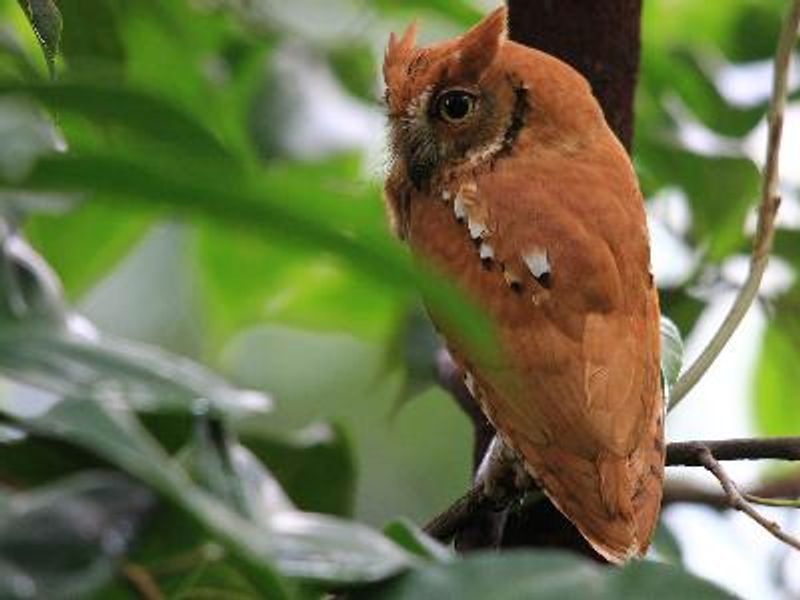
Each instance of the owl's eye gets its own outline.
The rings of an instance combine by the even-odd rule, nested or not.
[[[476,103],[476,99],[474,95],[468,92],[461,90],[451,90],[441,95],[437,101],[437,113],[446,121],[452,123],[457,123],[462,121],[473,112]]]

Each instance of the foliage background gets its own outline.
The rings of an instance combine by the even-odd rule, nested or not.
[[[274,411],[251,410],[259,397],[220,396],[229,429],[273,471],[299,508],[338,514],[378,526],[401,515],[421,523],[462,492],[470,479],[471,427],[454,403],[432,384],[433,337],[420,310],[405,255],[386,237],[379,189],[383,158],[378,63],[388,32],[419,16],[423,42],[458,33],[478,20],[486,6],[456,2],[211,0],[57,1],[63,20],[60,55],[54,57],[55,86],[48,85],[48,63],[20,5],[47,13],[50,1],[0,1],[0,198],[7,222],[16,223],[61,279],[67,300],[103,332],[161,347],[207,365],[240,387],[269,393]],[[690,353],[716,316],[703,310],[725,301],[740,280],[758,186],[769,64],[785,0],[707,2],[653,0],[645,2],[634,158],[649,205],[662,307],[689,339]],[[739,405],[725,406],[729,388],[705,384],[687,404],[710,406],[721,438],[743,433],[792,434],[800,430],[800,412],[795,397],[800,338],[796,269],[800,267],[797,194],[800,171],[791,143],[785,151],[784,219],[760,314],[769,316],[737,343],[754,357],[754,374]],[[41,384],[43,363],[51,392],[80,377],[73,346],[47,360],[43,348],[57,348],[46,296],[19,319],[11,310],[4,314],[2,410],[16,422],[37,393],[10,380]],[[0,422],[0,476],[16,493],[72,472],[119,462],[103,452],[97,460],[45,433],[24,438]],[[710,523],[716,515],[669,517],[693,568],[744,594],[800,594],[800,584],[784,551],[773,544],[755,553],[746,576],[721,572],[702,558],[703,533],[679,522]],[[184,465],[214,461],[215,419],[193,419],[186,403],[177,407],[156,394],[137,405],[149,430],[170,452],[184,446]],[[189,569],[157,578],[175,597],[190,596],[195,588],[255,593],[247,569],[199,556]],[[128,562],[148,564],[198,548],[196,531],[182,540],[180,530],[158,551],[148,534],[119,536],[138,542]],[[153,499],[111,487],[143,514],[143,532],[172,522],[172,509],[145,510]],[[698,414],[686,406],[670,430],[672,437],[698,433]],[[46,50],[58,28],[38,21]],[[749,373],[743,359],[712,380],[731,379],[731,371]],[[680,563],[674,546],[661,544],[661,556]],[[84,406],[75,423],[93,423]],[[747,477],[781,476],[772,468]],[[114,593],[124,594],[125,585],[112,579]],[[43,335],[41,347],[20,343]]]

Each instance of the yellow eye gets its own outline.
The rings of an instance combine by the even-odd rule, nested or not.
[[[451,90],[441,95],[437,101],[437,114],[446,121],[452,123],[457,123],[462,121],[472,113],[476,104],[476,99],[474,95],[468,92],[461,90]]]

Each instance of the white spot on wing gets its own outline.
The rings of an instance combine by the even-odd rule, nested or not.
[[[455,197],[454,206],[454,212],[457,219],[462,220],[466,217],[466,209],[463,197],[459,194]]]
[[[447,201],[449,201],[451,198],[451,194],[450,190],[443,190],[442,193],[442,200]]]
[[[546,250],[536,250],[535,251],[524,254],[522,258],[528,268],[534,277],[538,279],[544,275],[550,273],[551,269]]]
[[[468,226],[470,237],[473,239],[477,239],[481,237],[486,230],[486,228],[484,224],[476,220],[470,218],[468,221]]]
[[[483,242],[480,247],[479,253],[481,259],[490,259],[494,258],[494,251],[492,247],[487,243]]]

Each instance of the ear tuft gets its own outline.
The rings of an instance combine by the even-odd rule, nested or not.
[[[389,39],[384,58],[383,72],[387,84],[389,84],[390,74],[397,66],[407,61],[416,44],[417,22],[413,21],[408,27],[399,41],[394,33],[391,33]]]
[[[458,76],[468,80],[477,80],[495,59],[500,48],[507,37],[507,10],[505,6],[501,6],[488,15],[474,27],[462,36],[459,45],[458,63],[456,69]]]

